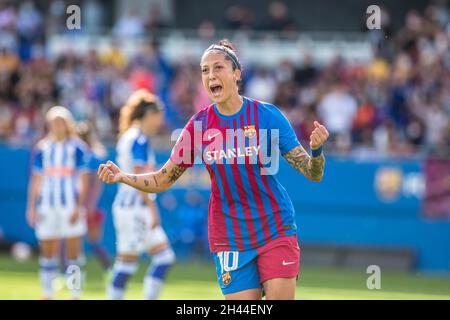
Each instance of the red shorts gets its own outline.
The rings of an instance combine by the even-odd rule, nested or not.
[[[293,278],[298,276],[300,263],[300,248],[299,248],[296,235],[292,235],[275,239],[264,245],[256,249],[252,249],[244,251],[222,251],[214,254],[216,265],[216,270],[219,284],[224,295],[228,294],[254,288],[261,288],[263,283],[270,279],[279,278]]]
[[[282,237],[273,240],[259,248],[258,249],[257,265],[260,277],[260,282],[263,283],[268,280],[275,278],[286,278],[297,277],[299,273],[300,263],[300,249],[298,243],[297,236],[293,234],[292,236]]]
[[[102,209],[96,208],[96,209],[88,213],[87,218],[88,229],[89,228],[97,228],[102,226],[105,216],[105,214]]]

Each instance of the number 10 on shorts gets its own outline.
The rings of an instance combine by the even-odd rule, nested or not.
[[[237,251],[221,251],[223,252],[218,252],[218,255],[220,263],[221,269],[221,273],[232,271],[237,269],[238,268],[238,264],[239,252]],[[230,265],[231,262],[231,267]]]

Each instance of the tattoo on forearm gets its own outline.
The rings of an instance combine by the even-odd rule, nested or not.
[[[155,176],[153,174],[153,178],[155,182],[156,187],[160,186],[159,185],[157,180]],[[147,182],[148,184],[148,181]]]
[[[167,174],[167,171],[164,167],[162,170],[162,174],[165,175]]]
[[[169,174],[169,182],[172,183],[178,180],[179,177],[185,172],[187,168],[184,168],[179,166],[175,166],[171,171]]]
[[[127,175],[126,177],[130,180],[136,183],[137,181],[137,176],[135,175]]]
[[[311,157],[302,146],[298,146],[284,155],[285,158],[291,166],[299,172],[306,176],[308,179],[316,181],[320,180],[322,177],[324,172],[325,160],[324,156],[322,155],[318,157]]]
[[[149,181],[146,179],[144,179],[144,183],[147,188],[149,184]]]

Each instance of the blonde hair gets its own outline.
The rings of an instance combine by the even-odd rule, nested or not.
[[[97,137],[95,130],[91,122],[87,121],[82,121],[78,123],[76,128],[78,137],[85,143],[86,143],[95,154],[101,157],[106,156],[107,152],[106,148],[104,146]]]
[[[67,108],[60,106],[55,106],[51,108],[46,112],[45,118],[47,125],[51,121],[56,118],[62,118],[65,122],[67,130],[66,134],[68,139],[69,138],[74,138],[78,137],[76,129],[76,125],[71,112]],[[51,134],[48,132],[47,137]]]
[[[147,111],[151,111],[156,112],[162,111],[163,106],[159,98],[146,89],[140,89],[131,94],[124,106],[120,109],[119,124],[119,137],[132,126],[133,121],[142,119],[142,118]]]

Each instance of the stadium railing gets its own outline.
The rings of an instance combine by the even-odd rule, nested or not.
[[[157,41],[160,46],[161,50],[169,61],[177,61],[181,58],[197,61],[203,52],[212,42],[222,38],[228,38],[237,44],[243,60],[254,65],[274,66],[284,59],[288,59],[295,62],[300,62],[305,54],[310,54],[318,65],[325,64],[336,57],[339,56],[350,62],[367,62],[373,57],[372,45],[365,33],[344,33],[320,32],[296,33],[288,37],[282,34],[274,32],[254,32],[250,34],[243,32],[215,31],[213,36],[206,38],[201,38],[197,30],[178,30],[169,32],[163,32],[140,37],[117,38],[110,34],[97,35],[71,32],[49,35],[48,40],[48,50],[51,55],[57,55],[68,50],[77,53],[84,53],[92,49],[100,51],[107,50],[112,47],[113,42],[120,43],[120,48],[128,55],[132,55],[145,43]]]

